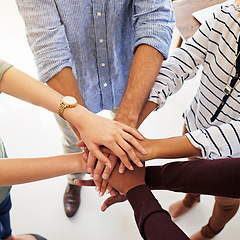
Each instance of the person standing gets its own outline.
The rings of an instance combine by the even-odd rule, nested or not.
[[[24,20],[26,27],[28,41],[35,58],[40,80],[59,92],[63,95],[69,95],[75,97],[79,103],[95,113],[104,109],[113,110],[119,107],[114,119],[132,127],[137,127],[138,118],[161,66],[163,59],[167,58],[174,25],[174,16],[170,0],[127,0],[109,1],[87,0],[83,1],[45,0],[17,0],[18,9]],[[64,196],[64,206],[65,212],[68,217],[74,216],[80,206],[80,187],[74,185],[74,179],[83,177],[76,174],[68,176],[68,184]],[[81,151],[76,145],[77,139],[64,120],[56,116],[58,122],[64,132],[64,151],[68,153]]]

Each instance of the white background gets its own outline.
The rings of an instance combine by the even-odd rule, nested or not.
[[[127,202],[113,206],[104,213],[100,211],[101,204],[106,197],[100,198],[92,188],[84,188],[82,192],[82,203],[76,216],[70,219],[65,216],[63,208],[63,194],[68,180],[64,176],[56,178],[22,185],[14,186],[12,192],[13,207],[11,213],[12,226],[14,234],[33,233],[41,234],[50,240],[103,240],[137,240],[141,239],[134,221],[132,209]],[[32,157],[58,155],[62,153],[61,142],[61,134],[52,114],[42,109],[3,94],[0,94],[0,135],[5,143],[9,157]],[[23,22],[17,10],[14,0],[0,0],[0,57],[12,63],[18,68],[37,79],[37,74],[32,55],[28,46]],[[194,94],[198,85],[199,76],[193,80],[186,83],[182,90],[170,99],[164,108],[151,114],[139,130],[148,138],[160,138],[181,135],[183,122],[182,113]],[[201,201],[192,211],[175,222],[190,236],[207,223],[212,210],[214,198],[210,196],[202,196]],[[240,220],[238,213],[215,240],[238,240],[240,235]],[[155,195],[164,208],[168,209],[170,204],[182,198],[184,194],[165,191],[154,191]],[[159,159],[148,164],[161,164],[168,161]]]

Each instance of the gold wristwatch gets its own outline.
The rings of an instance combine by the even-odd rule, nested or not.
[[[64,109],[69,107],[70,108],[75,107],[77,105],[77,101],[74,97],[68,96],[66,96],[62,98],[58,112],[59,116],[63,118],[63,113]]]

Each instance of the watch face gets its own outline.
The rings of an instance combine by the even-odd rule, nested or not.
[[[64,96],[62,100],[65,104],[70,105],[76,105],[77,104],[77,100],[74,98],[70,96],[65,96],[65,98]]]

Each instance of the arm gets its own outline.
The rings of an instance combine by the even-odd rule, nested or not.
[[[5,186],[24,183],[36,181],[68,174],[76,172],[86,172],[86,163],[83,159],[83,153],[71,154],[50,157],[32,158],[24,158],[16,159],[18,158],[10,159],[6,158],[0,159],[0,186]]]
[[[137,155],[141,161],[145,161],[153,159],[159,159],[157,158],[164,159],[182,158],[189,157],[197,157],[201,156],[201,150],[194,147],[185,135],[181,136],[173,137],[162,139],[148,139],[144,138],[141,142],[141,144],[147,152],[147,154],[140,154],[136,152]],[[108,153],[110,153],[109,149],[103,148],[102,151]]]
[[[144,185],[141,185],[131,189],[127,192],[127,197],[134,211],[135,219],[140,232],[143,239],[150,240],[177,240],[175,239],[182,240],[187,240],[189,239],[181,229],[172,221],[170,216],[168,212],[162,208],[154,196],[151,192],[148,186]]]
[[[155,80],[161,66],[163,59],[167,58],[172,36],[172,32],[174,25],[174,19],[173,10],[171,6],[171,2],[167,0],[159,1],[146,0],[142,1],[136,0],[138,1],[134,1],[133,12],[133,24],[135,35],[133,50],[135,52],[129,75],[128,84],[121,104],[115,119],[131,126],[136,127],[140,113],[148,97],[151,88]]]
[[[139,168],[135,166],[133,171],[126,170],[123,174],[118,174],[118,163],[109,179],[109,183],[116,189],[123,194],[126,195],[134,211],[136,222],[143,239],[160,239],[173,240],[177,239],[180,240],[184,240],[189,239],[172,221],[170,216],[167,211],[163,210],[162,208],[151,192],[149,188],[145,184],[145,168]]]
[[[127,148],[129,150],[128,144],[124,141],[132,142],[140,151],[144,153],[143,149],[133,136],[141,139],[143,137],[133,129],[127,126],[96,115],[92,113],[82,106],[78,105],[73,108],[66,108],[63,113],[63,117],[74,125],[83,138],[90,151],[91,151],[100,159],[105,162],[109,162],[108,158],[102,154],[98,147],[101,145],[111,148],[115,154],[125,160],[130,164],[126,156],[122,154],[123,150],[119,147],[123,146],[123,149]],[[6,69],[0,81],[0,91],[36,105],[47,109],[57,114],[62,97],[62,95],[51,88],[32,78],[14,67],[11,67]],[[130,154],[135,161],[139,161],[133,151],[134,154]],[[5,62],[0,61],[0,66]]]
[[[131,66],[127,88],[120,106],[116,114],[115,119],[120,122],[124,123],[133,127],[137,126],[138,119],[144,105],[145,104],[152,86],[155,81],[163,60],[162,54],[152,47],[147,45],[142,45],[138,47],[136,52]]]
[[[179,192],[185,192],[198,193],[224,197],[239,198],[240,196],[239,186],[240,182],[240,158],[233,159],[202,160],[177,162],[168,163],[162,166],[154,166],[146,168],[146,184],[152,189],[162,189],[174,191]]]

